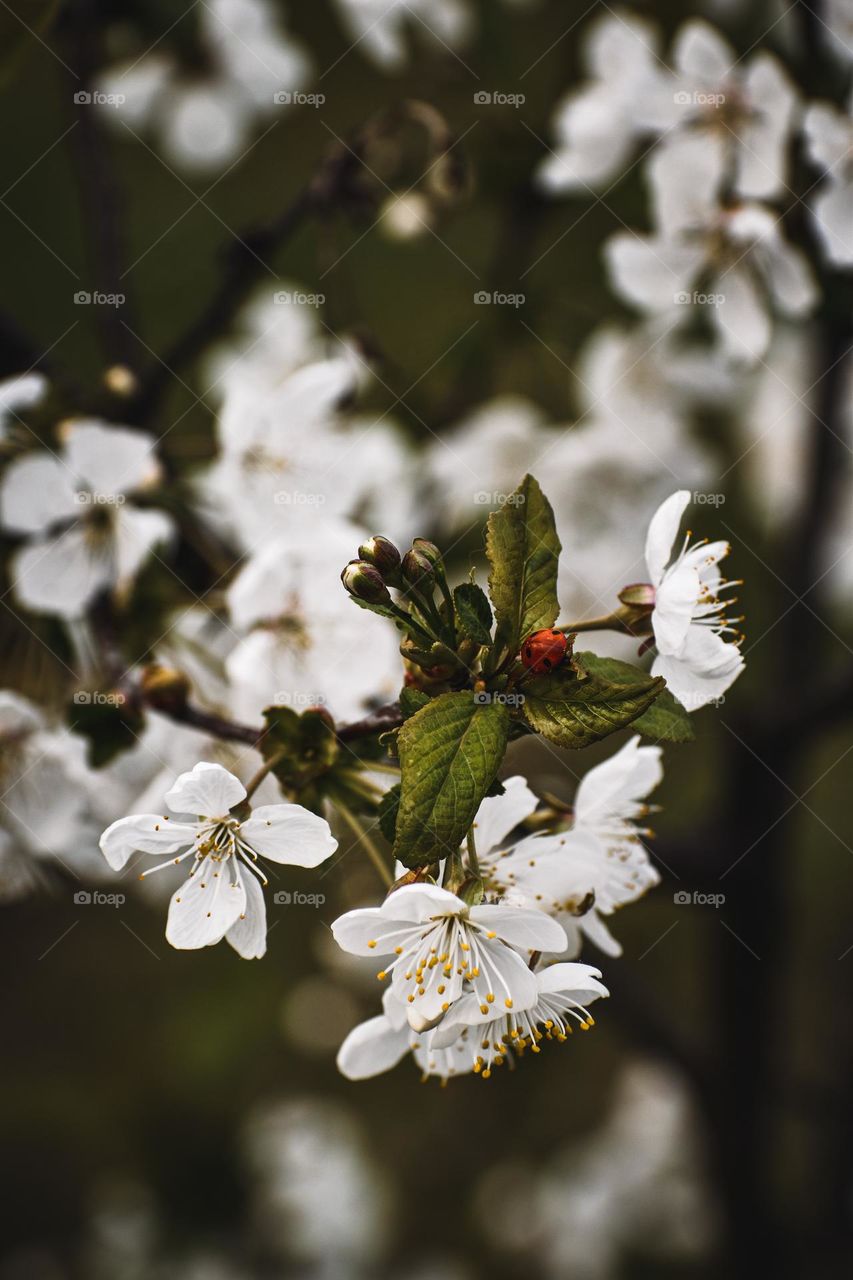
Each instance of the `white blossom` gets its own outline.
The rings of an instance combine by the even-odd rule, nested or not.
[[[814,164],[825,172],[825,179],[811,200],[812,215],[825,253],[832,266],[841,267],[853,264],[853,232],[851,228],[851,209],[853,205],[853,94],[844,113],[828,103],[815,103],[806,110],[803,125],[807,149]]]
[[[167,940],[178,949],[194,949],[218,943],[224,937],[243,958],[260,958],[266,951],[266,909],[261,885],[268,883],[258,861],[259,857],[278,864],[313,868],[328,858],[338,846],[325,820],[295,804],[276,804],[257,807],[249,818],[238,818],[230,811],[246,799],[246,789],[239,780],[220,765],[200,761],[192,770],[179,776],[165,800],[173,815],[198,815],[188,822],[154,813],[132,815],[115,821],[101,836],[100,846],[112,870],[121,871],[135,852],[155,854],[165,859],[142,875],[192,859],[189,877],[171,898],[166,931]]]
[[[104,111],[104,117],[116,126],[152,133],[170,162],[187,171],[209,172],[218,170],[235,161],[248,149],[257,121],[287,108],[293,94],[303,89],[310,73],[310,63],[301,46],[281,29],[277,14],[266,0],[209,0],[198,9],[199,37],[210,66],[203,74],[184,69],[172,55],[157,49],[109,68],[101,77],[97,92],[115,99]]]
[[[653,628],[657,653],[651,672],[665,677],[670,690],[691,712],[724,694],[743,669],[744,661],[737,643],[730,641],[736,630],[724,613],[728,603],[722,594],[739,584],[723,580],[718,564],[731,550],[727,541],[690,543],[689,532],[680,549],[676,546],[682,517],[692,498],[688,490],[677,491],[661,505],[650,523],[646,543],[647,571],[654,590]]]
[[[407,31],[440,47],[455,47],[464,42],[470,28],[468,7],[459,0],[337,0],[338,13],[353,42],[353,47],[359,49],[384,70],[397,70],[408,62]]]
[[[20,415],[39,405],[47,395],[48,385],[46,378],[39,372],[30,372],[0,380],[0,440],[5,439],[11,427],[20,420]]]
[[[126,589],[156,546],[170,539],[174,525],[165,512],[136,506],[131,499],[159,481],[160,467],[154,452],[155,441],[149,434],[92,420],[77,420],[66,427],[61,453],[30,452],[14,460],[5,471],[0,489],[0,522],[7,530],[30,536],[12,558],[11,569],[17,598],[29,610],[72,618],[79,616],[98,592],[106,588]]]
[[[380,981],[390,977],[395,1000],[406,1008],[410,1028],[419,1032],[439,1023],[456,1002],[471,992],[477,999],[471,1023],[492,1021],[496,1010],[521,1012],[531,1007],[537,999],[536,981],[525,959],[534,951],[565,949],[565,935],[560,925],[540,911],[488,903],[471,907],[450,891],[430,884],[413,884],[394,890],[379,908],[363,908],[348,912],[333,923],[333,936],[342,948],[355,954],[388,957],[388,962],[379,972]]]

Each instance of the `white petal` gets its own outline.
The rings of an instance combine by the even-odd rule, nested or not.
[[[489,931],[493,931],[505,942],[512,946],[531,951],[549,951],[562,950],[566,944],[565,934],[558,922],[541,911],[514,907],[485,904],[471,909],[470,917]]]
[[[323,862],[336,850],[338,842],[332,835],[326,820],[297,804],[276,804],[260,807],[252,812],[252,816],[241,824],[240,834],[255,852],[272,861],[284,864],[312,868]]]
[[[21,548],[11,557],[11,568],[16,596],[22,605],[34,612],[52,614],[66,618],[79,617],[96,594],[113,581],[113,571],[110,557],[105,548],[94,549],[84,529],[73,527],[56,537]]]
[[[605,922],[594,907],[576,921],[580,932],[605,954],[612,957],[621,956],[623,949],[621,945],[613,935]]]
[[[809,154],[814,163],[828,170],[834,170],[845,162],[851,143],[851,123],[848,117],[827,103],[815,103],[806,110],[803,120],[803,129]]]
[[[660,583],[664,571],[672,555],[673,546],[677,537],[684,512],[691,501],[691,494],[689,490],[678,490],[660,505],[652,518],[648,529],[645,548],[645,558],[651,582],[656,586]]]
[[[425,921],[436,915],[445,914],[463,915],[467,913],[466,905],[455,895],[437,885],[416,884],[401,887],[388,896],[379,909],[383,918],[415,922]]]
[[[659,651],[665,653],[677,653],[683,644],[699,599],[701,584],[699,573],[693,565],[679,559],[664,575],[657,589],[652,621],[655,637]]]
[[[758,291],[753,274],[745,262],[740,262],[721,275],[718,284],[725,300],[712,308],[712,319],[723,340],[724,347],[733,357],[742,360],[754,361],[763,358],[769,344],[771,329],[766,303]]]
[[[722,136],[705,131],[677,134],[667,140],[653,153],[646,170],[654,203],[655,225],[665,238],[673,237],[683,231],[704,226],[715,210],[725,176],[727,162],[725,141]]]
[[[685,77],[702,85],[720,85],[730,72],[734,59],[733,52],[725,40],[707,23],[700,19],[691,19],[681,27],[673,42],[672,57],[674,64]]]
[[[237,872],[245,891],[245,904],[242,914],[228,930],[225,936],[227,941],[242,958],[251,959],[261,958],[266,953],[266,938],[267,928],[265,899],[260,883],[253,873],[237,864]]]
[[[604,244],[604,258],[613,287],[624,298],[645,312],[665,311],[676,305],[692,284],[703,263],[704,250],[700,243],[684,243],[620,232],[610,237]],[[683,307],[685,314],[690,308]]]
[[[219,942],[244,911],[246,904],[246,892],[241,880],[236,879],[231,859],[219,865],[205,859],[193,875],[174,894],[170,903],[166,931],[167,941],[177,949],[195,949]]]
[[[535,811],[538,801],[522,776],[514,776],[504,781],[504,794],[483,799],[473,824],[476,845],[479,856],[483,856],[498,849],[512,830]]]
[[[242,783],[220,764],[199,761],[191,770],[180,775],[165,797],[165,802],[172,811],[178,813],[189,813],[212,818],[227,817],[230,809],[245,798],[246,792]]]
[[[5,470],[0,491],[0,522],[8,529],[21,532],[36,532],[46,529],[54,522],[79,516],[84,509],[77,500],[77,490],[72,473],[61,459],[43,452],[26,454],[10,463]]]
[[[174,523],[165,512],[121,506],[116,513],[114,528],[115,533],[116,581],[119,586],[131,582],[156,546],[168,542],[174,533]]]
[[[562,962],[547,967],[537,975],[540,992],[547,994],[569,994],[578,999],[580,1003],[586,1004],[597,998],[609,996],[607,988],[599,981],[602,975],[598,969],[582,963]]]
[[[783,313],[794,318],[800,318],[808,314],[817,303],[819,294],[811,268],[805,255],[778,235],[768,244],[768,254],[770,261],[768,276],[769,287],[776,304]],[[848,218],[846,240],[849,253],[853,235],[851,228],[853,219]]]
[[[635,736],[610,758],[588,771],[580,782],[575,797],[574,806],[576,823],[595,825],[614,813],[622,812],[647,796],[663,778],[662,749],[657,746],[640,746],[640,738]]]
[[[840,266],[853,264],[853,233],[851,229],[850,211],[853,206],[853,181],[828,185],[813,198],[813,214],[823,247],[830,262]]]
[[[344,1076],[352,1080],[366,1079],[393,1068],[407,1052],[412,1034],[407,1024],[402,1029],[393,1027],[385,1016],[377,1016],[356,1026],[345,1039],[337,1055],[337,1067]]]
[[[160,474],[160,466],[156,458],[154,438],[146,432],[111,426],[96,420],[78,421],[68,427],[65,438],[65,455],[72,472],[93,494],[106,496],[124,494],[156,481]]]
[[[365,956],[371,955],[380,956],[391,954],[397,944],[396,939],[398,928],[396,922],[385,919],[380,915],[379,908],[360,908],[349,911],[334,921],[332,925],[332,932],[336,942],[344,950],[353,954]]]
[[[177,822],[157,814],[139,814],[121,818],[109,826],[100,837],[99,845],[110,867],[117,871],[121,871],[134,852],[167,855],[189,848],[193,844],[197,829],[195,825]]]
[[[708,626],[694,625],[690,629],[685,647],[678,657],[659,655],[652,666],[652,674],[664,676],[671,691],[687,710],[692,712],[723,695],[742,671],[745,662],[737,646],[725,641]]]

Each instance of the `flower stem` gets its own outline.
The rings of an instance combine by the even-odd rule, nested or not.
[[[249,801],[264,779],[285,757],[288,753],[285,749],[274,754],[265,760],[264,763],[257,771],[246,785],[246,795],[244,803]]]
[[[475,840],[473,827],[468,831],[466,839],[468,858],[468,867],[471,873],[475,876],[480,877],[481,873]]]
[[[392,885],[393,879],[382,855],[359,820],[348,808],[336,801],[336,808],[345,822],[357,838],[357,843],[363,846],[365,851],[387,887]]]

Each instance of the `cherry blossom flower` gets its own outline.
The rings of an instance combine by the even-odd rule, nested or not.
[[[294,93],[303,89],[311,66],[300,45],[282,31],[276,14],[265,0],[210,0],[199,8],[199,36],[209,68],[203,73],[187,71],[172,57],[157,50],[112,67],[101,76],[98,92],[116,99],[104,114],[116,127],[151,132],[159,139],[164,155],[181,169],[203,172],[216,171],[237,160],[248,147],[256,121],[286,108]]]
[[[6,470],[0,488],[0,523],[9,530],[32,536],[12,557],[11,568],[17,598],[32,611],[72,618],[79,616],[98,592],[106,588],[125,589],[157,545],[168,540],[174,527],[170,518],[161,511],[137,507],[129,500],[158,481],[161,471],[154,453],[154,439],[149,434],[92,420],[76,420],[65,429],[62,453],[30,452],[13,461]]]
[[[605,259],[613,286],[621,296],[647,314],[666,314],[673,325],[695,319],[695,307],[703,306],[724,352],[732,359],[752,363],[765,356],[771,337],[770,305],[789,318],[803,318],[813,309],[819,295],[806,257],[784,240],[776,214],[757,204],[745,204],[725,210],[711,204],[711,173],[707,165],[689,169],[680,163],[681,152],[675,145],[653,158],[649,170],[654,192],[658,224],[666,230],[650,237],[618,232],[605,244]],[[690,196],[685,200],[679,192],[682,185],[690,185]]]
[[[464,41],[470,26],[468,8],[458,0],[337,0],[338,10],[354,44],[382,68],[394,71],[407,62],[406,32],[409,28],[418,35],[434,40],[439,46],[454,47]]]
[[[30,372],[0,380],[0,440],[4,439],[13,425],[20,420],[20,415],[39,405],[47,395],[48,385],[46,378],[38,372]]]
[[[508,843],[507,836],[536,809],[537,799],[521,776],[506,780],[504,796],[489,797],[482,802],[475,826],[480,864],[490,884],[510,900],[545,910],[557,916],[567,935],[567,954],[578,955],[585,937],[608,955],[621,955],[621,947],[604,921],[620,907],[638,899],[660,880],[639,837],[650,832],[639,824],[649,811],[644,801],[663,776],[660,747],[642,745],[636,735],[609,759],[589,770],[582,778],[574,800],[571,829],[552,834],[538,833]]]
[[[231,811],[247,798],[244,784],[220,765],[202,762],[179,777],[164,799],[172,814],[198,814],[194,821],[175,820],[168,815],[138,814],[116,820],[101,836],[100,847],[113,871],[121,871],[135,852],[155,854],[167,859],[142,875],[192,859],[189,878],[172,896],[166,930],[167,940],[178,949],[196,949],[218,943],[224,937],[243,958],[260,958],[266,951],[266,909],[261,885],[267,882],[258,862],[259,856],[277,864],[313,868],[328,858],[338,846],[325,820],[294,803],[259,806],[248,818],[237,818]]]
[[[804,131],[807,149],[813,162],[826,172],[825,180],[811,201],[813,217],[827,258],[835,266],[850,266],[853,262],[853,235],[850,224],[850,211],[853,206],[853,94],[847,102],[847,112],[842,112],[827,102],[810,105],[804,116]]]
[[[787,188],[789,143],[796,118],[798,93],[775,56],[762,49],[745,63],[715,29],[701,19],[691,19],[677,32],[672,49],[673,79],[665,83],[665,99],[658,97],[656,117],[666,131],[661,147],[677,146],[680,165],[684,166],[688,148],[694,157],[685,171],[684,190],[689,195],[689,178],[705,164],[713,175],[715,196],[720,196],[730,175],[734,194],[746,199],[772,199]]]
[[[534,1004],[537,997],[536,981],[523,956],[537,951],[565,949],[565,933],[559,924],[540,911],[493,904],[470,906],[450,891],[430,884],[413,884],[395,890],[380,907],[351,910],[333,924],[333,934],[340,947],[355,954],[391,958],[379,972],[380,980],[390,977],[395,999],[407,1008],[408,1025],[418,1032],[438,1024],[457,1000],[472,992],[477,1004],[471,1015],[472,1023],[492,1021],[495,1009],[523,1011]]]
[[[590,79],[570,93],[559,106],[553,123],[556,139],[554,150],[538,169],[538,180],[547,191],[558,192],[599,188],[623,171],[639,138],[650,131],[649,121],[643,118],[641,104],[664,97],[665,71],[659,57],[659,32],[652,24],[621,9],[590,24],[584,40],[584,60]]]
[[[737,644],[728,639],[736,633],[725,613],[727,603],[720,596],[738,583],[723,580],[718,564],[731,550],[727,541],[689,543],[689,532],[680,551],[674,551],[682,517],[692,498],[689,491],[681,490],[668,497],[652,518],[646,539],[646,562],[654,597],[652,623],[657,651],[652,674],[664,676],[672,693],[691,711],[724,694],[744,668],[744,659]]]
[[[410,1051],[425,1076],[449,1077],[473,1072],[488,1080],[494,1067],[526,1049],[539,1054],[542,1040],[564,1042],[576,1027],[587,1031],[594,1023],[586,1007],[596,999],[610,994],[600,982],[601,972],[584,964],[562,963],[548,967],[533,975],[536,991],[534,1003],[525,1010],[503,1010],[499,1016],[483,1024],[476,994],[470,992],[459,1000],[436,1030],[418,1034],[412,1031],[403,1005],[390,987],[384,993],[382,1014],[354,1027],[343,1043],[336,1059],[341,1073],[353,1080],[369,1078],[392,1068]]]

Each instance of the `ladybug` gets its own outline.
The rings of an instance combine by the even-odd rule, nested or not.
[[[567,637],[557,629],[544,629],[531,634],[524,643],[521,652],[521,660],[525,668],[535,674],[548,673],[561,664],[566,655],[568,644]]]

